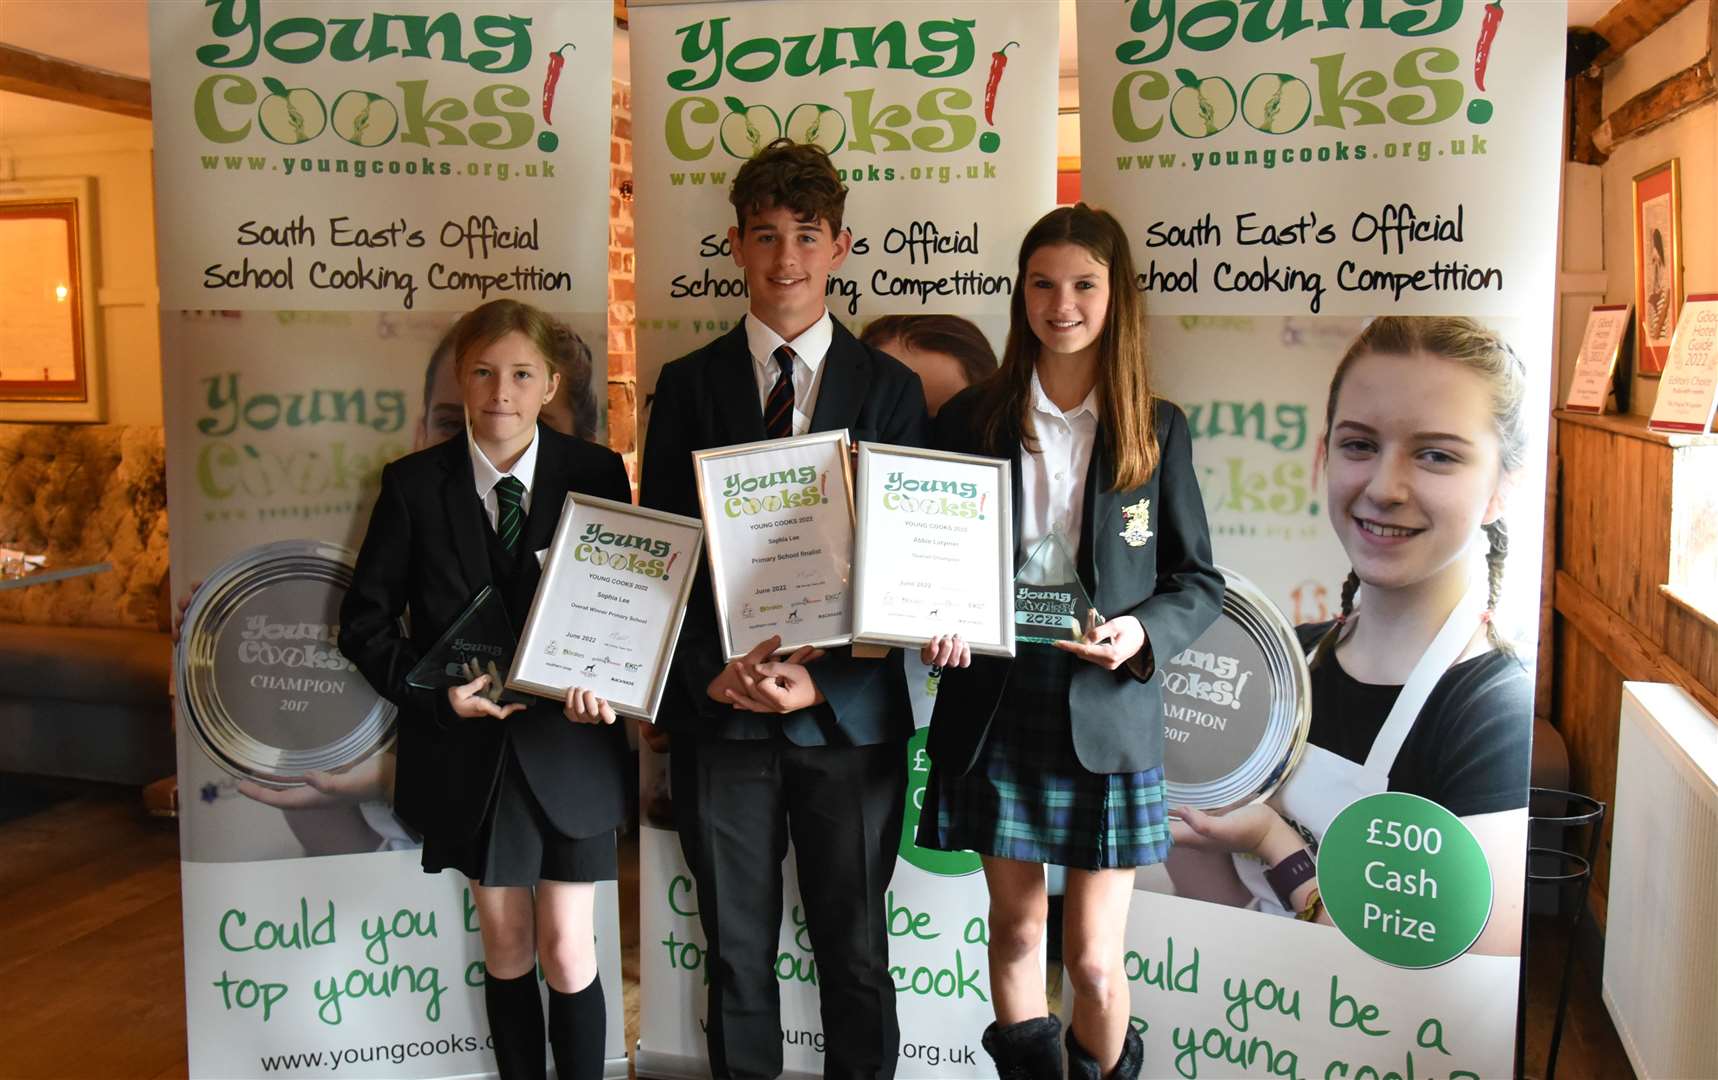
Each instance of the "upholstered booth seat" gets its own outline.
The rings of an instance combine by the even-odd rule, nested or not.
[[[170,643],[167,631],[167,526],[162,435],[158,426],[0,424],[0,542],[47,555],[50,568],[110,564],[108,571],[0,592],[0,770],[141,784],[173,772],[174,763],[169,694]]]

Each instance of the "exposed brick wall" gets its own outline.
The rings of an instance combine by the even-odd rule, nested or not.
[[[633,215],[630,194],[633,171],[631,130],[630,87],[616,80],[612,88],[611,164],[608,277],[608,421],[610,446],[623,455],[633,476],[637,477],[635,302]]]

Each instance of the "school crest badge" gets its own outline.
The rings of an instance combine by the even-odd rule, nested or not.
[[[1122,507],[1124,527],[1120,534],[1121,538],[1129,545],[1135,547],[1144,546],[1154,535],[1150,528],[1150,499],[1143,499],[1136,503]]]

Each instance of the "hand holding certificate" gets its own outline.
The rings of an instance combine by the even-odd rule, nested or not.
[[[861,442],[858,469],[858,534],[855,585],[854,641],[916,647],[943,635],[958,634],[974,653],[1012,656],[1015,650],[1011,464],[1005,460]]]
[[[574,493],[569,493],[506,685],[569,703],[569,711],[595,696],[607,701],[615,713],[652,720],[659,704],[678,635],[702,538],[702,526],[695,520]],[[586,693],[575,701],[569,699],[568,690],[575,687]]]

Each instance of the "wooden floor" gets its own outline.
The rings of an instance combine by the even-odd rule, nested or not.
[[[66,1078],[112,1080],[184,1077],[187,1072],[177,841],[175,823],[145,817],[134,789],[87,788],[45,809],[0,824],[0,1040],[0,1079]],[[1615,1080],[1633,1075],[1598,993],[1598,959],[1582,955],[1575,969],[1570,1009],[1556,1074],[1563,1080]],[[1542,1077],[1564,951],[1561,937],[1549,923],[1535,922],[1528,1012],[1527,1077]],[[629,1047],[636,1037],[638,1008],[637,848],[635,838],[623,843],[621,885],[624,993]],[[13,779],[0,776],[0,793]]]

